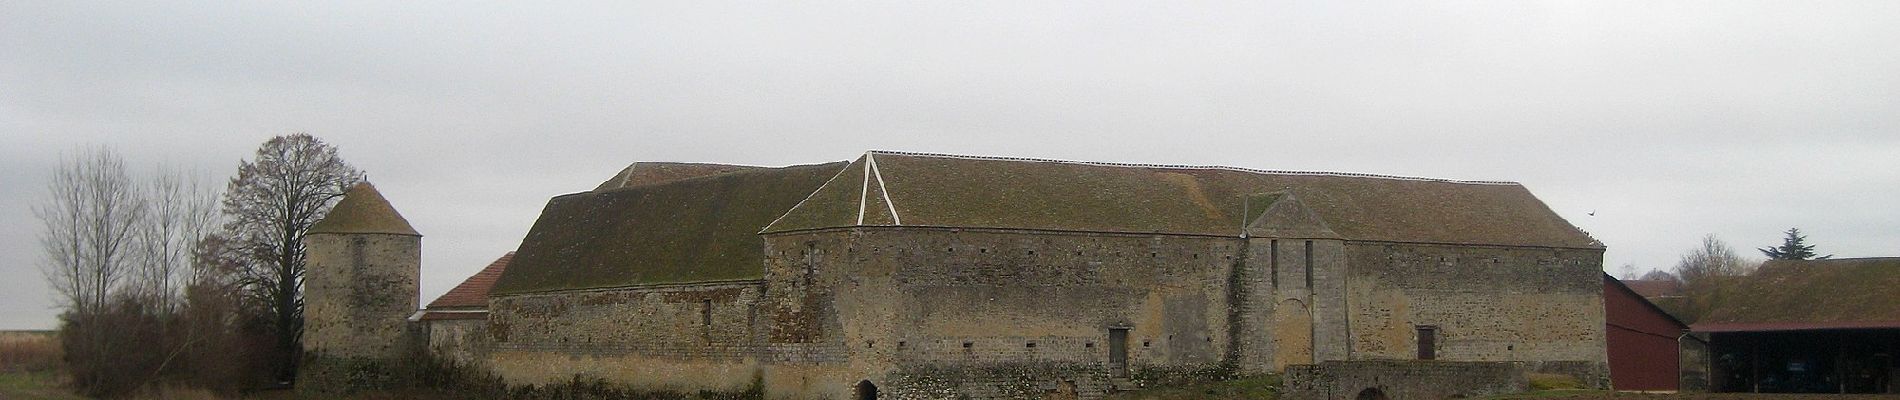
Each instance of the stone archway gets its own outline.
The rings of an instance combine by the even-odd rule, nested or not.
[[[862,380],[855,386],[856,399],[861,400],[875,400],[879,398],[878,388],[874,384],[867,380]]]
[[[1382,391],[1377,388],[1366,388],[1358,393],[1355,398],[1355,400],[1388,400],[1388,396]]]

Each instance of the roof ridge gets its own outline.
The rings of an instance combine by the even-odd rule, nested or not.
[[[833,181],[834,181],[850,170],[851,165],[857,161],[855,160],[845,162],[838,172],[810,192],[802,199],[759,230],[756,234],[762,234],[770,230],[792,212],[802,206],[814,196],[821,191]]]
[[[869,150],[865,154],[874,154],[976,160],[1025,162],[1037,162],[1080,165],[1135,168],[1154,168],[1220,170],[1260,174],[1351,177],[1479,185],[1502,185],[1521,186],[1519,182],[1479,180],[1462,180],[1362,173],[1318,171],[1268,170],[1216,165],[1186,165],[1082,161],[1021,157],[983,156],[962,155],[938,153],[879,150]]]

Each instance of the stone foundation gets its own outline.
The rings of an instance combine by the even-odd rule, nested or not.
[[[1481,397],[1526,391],[1528,383],[1525,374],[1530,370],[1523,363],[1494,362],[1409,361],[1352,361],[1293,366],[1286,370],[1284,387],[1280,396],[1282,400],[1383,400],[1388,399],[1427,400]]]

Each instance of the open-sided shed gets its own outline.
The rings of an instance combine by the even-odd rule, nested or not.
[[[1900,364],[1893,359],[1900,346],[1900,257],[1794,261],[1769,261],[1756,273],[1736,283],[1709,315],[1692,326],[1694,331],[1709,335],[1712,348],[1712,390],[1726,392],[1806,393],[1900,393]]]

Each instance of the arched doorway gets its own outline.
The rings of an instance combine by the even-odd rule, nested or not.
[[[874,400],[878,399],[878,390],[876,386],[867,380],[862,380],[856,386],[856,398],[860,400]]]
[[[1355,398],[1357,400],[1389,400],[1385,393],[1376,388],[1368,388],[1361,391]]]
[[[1289,365],[1315,363],[1313,348],[1312,314],[1307,305],[1296,299],[1285,299],[1277,305],[1273,313],[1273,325],[1269,327],[1274,353],[1274,369],[1283,369]]]

